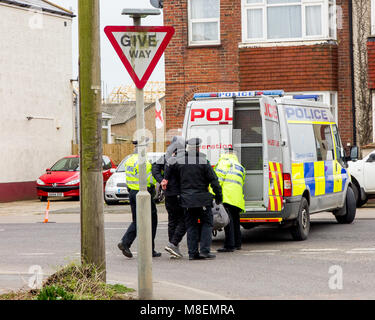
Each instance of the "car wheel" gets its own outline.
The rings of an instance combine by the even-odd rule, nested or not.
[[[308,202],[306,198],[302,197],[301,203],[299,209],[298,215],[293,226],[291,227],[290,231],[292,236],[294,240],[298,241],[302,241],[307,239],[309,233],[310,227],[310,220],[309,207]]]
[[[119,201],[113,200],[106,200],[105,198],[105,203],[108,205],[116,205],[120,202]]]
[[[46,202],[48,198],[47,196],[41,196],[40,199],[41,202]]]
[[[355,218],[356,212],[356,202],[355,195],[352,188],[348,187],[345,204],[346,208],[346,213],[343,215],[337,215],[335,216],[338,223],[343,224],[349,224],[353,222]]]

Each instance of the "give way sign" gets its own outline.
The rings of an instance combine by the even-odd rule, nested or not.
[[[146,84],[155,67],[162,55],[174,33],[174,28],[170,26],[107,26],[104,30],[108,38],[135,84],[138,89],[142,89]]]

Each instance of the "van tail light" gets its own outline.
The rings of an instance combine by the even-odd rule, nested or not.
[[[292,186],[291,175],[288,173],[283,173],[284,192],[283,193],[284,197],[291,197],[292,195]]]

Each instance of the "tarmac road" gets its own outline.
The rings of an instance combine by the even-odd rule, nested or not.
[[[261,227],[250,230],[242,229],[243,239],[243,250],[232,253],[217,253],[216,260],[200,261],[188,261],[187,257],[186,238],[182,242],[182,251],[186,257],[180,260],[171,259],[163,249],[167,242],[167,217],[163,205],[159,205],[159,223],[155,247],[163,253],[162,257],[153,259],[154,294],[156,299],[375,299],[375,278],[373,274],[375,267],[375,204],[370,204],[358,210],[355,223],[348,225],[339,225],[331,214],[327,213],[313,215],[311,229],[308,240],[301,242],[294,242],[287,230]],[[56,223],[43,224],[43,204],[36,201],[0,204],[0,292],[27,285],[30,278],[29,267],[36,265],[40,266],[45,274],[53,273],[57,265],[63,265],[73,260],[79,261],[80,243],[79,202],[65,201],[51,201],[50,220]],[[107,260],[107,279],[112,282],[120,282],[137,289],[137,274],[136,241],[131,249],[136,257],[128,260],[118,249],[117,245],[130,221],[129,205],[105,207],[105,225]],[[223,236],[222,232],[213,240],[212,251],[222,246]],[[342,272],[342,283],[339,277]]]

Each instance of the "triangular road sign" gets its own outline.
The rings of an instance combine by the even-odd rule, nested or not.
[[[135,84],[137,88],[142,89],[146,84],[149,78],[161,57],[174,33],[174,28],[170,26],[107,26],[104,30],[108,38]]]

